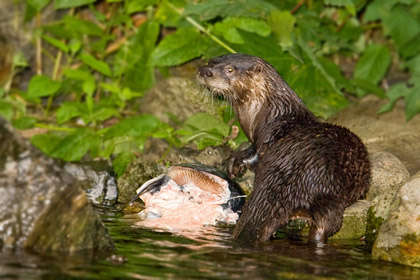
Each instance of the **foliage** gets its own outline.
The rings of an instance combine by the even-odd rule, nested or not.
[[[333,0],[315,1],[293,0],[280,1],[270,0],[211,0],[203,1],[181,0],[54,0],[23,0],[26,9],[24,20],[31,23],[36,17],[37,27],[33,33],[38,51],[44,53],[43,59],[53,59],[54,65],[53,73],[34,75],[25,92],[11,89],[11,82],[16,74],[28,65],[21,53],[14,56],[10,80],[0,91],[0,113],[20,129],[38,127],[48,130],[47,134],[35,135],[31,142],[49,155],[69,161],[77,161],[88,154],[92,157],[113,157],[115,169],[120,174],[137,151],[141,152],[147,137],[165,138],[171,145],[182,146],[192,141],[200,148],[224,143],[230,133],[230,128],[223,119],[208,115],[198,114],[174,126],[164,123],[152,116],[136,114],[135,100],[155,83],[155,67],[163,70],[167,67],[176,66],[199,57],[208,58],[230,52],[243,52],[259,56],[271,63],[312,110],[319,116],[326,118],[348,105],[348,101],[343,92],[361,97],[368,93],[387,98],[391,101],[378,112],[382,113],[390,111],[398,98],[405,98],[407,121],[420,111],[420,3],[414,0],[374,1],[358,0]],[[381,86],[392,62],[412,76],[407,82],[393,85],[387,91]],[[57,21],[40,25],[40,16],[49,5],[67,14]],[[354,71],[344,73],[334,61],[355,62]],[[43,116],[28,114],[28,107],[43,111]],[[162,37],[163,31],[169,34]]]

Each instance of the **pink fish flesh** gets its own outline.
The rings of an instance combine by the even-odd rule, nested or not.
[[[139,213],[143,220],[138,222],[137,225],[160,229],[173,230],[184,230],[195,229],[210,225],[215,225],[219,222],[234,224],[239,217],[238,213],[235,213],[230,207],[226,207],[226,203],[231,197],[231,193],[228,187],[228,182],[217,176],[210,174],[206,174],[206,176],[213,176],[217,178],[217,182],[221,187],[218,192],[208,190],[204,190],[194,184],[194,180],[190,181],[183,185],[179,185],[173,180],[169,178],[166,183],[160,186],[160,191],[151,191],[143,193],[140,197],[145,204],[145,209]]]

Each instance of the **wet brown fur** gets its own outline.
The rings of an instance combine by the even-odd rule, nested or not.
[[[234,110],[245,133],[252,144],[249,149],[234,153],[229,161],[228,171],[231,177],[235,177],[249,167],[253,168],[255,172],[254,190],[250,195],[233,233],[234,238],[253,243],[268,241],[276,230],[284,226],[291,218],[304,215],[310,223],[309,242],[323,242],[341,228],[344,209],[365,194],[370,182],[370,166],[366,149],[360,139],[346,128],[331,124],[319,122],[270,64],[257,57],[241,54],[231,54],[213,59],[198,70],[197,81],[214,94],[223,96],[232,103]]]

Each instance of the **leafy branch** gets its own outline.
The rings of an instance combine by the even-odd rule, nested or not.
[[[166,0],[135,1],[59,0],[25,0],[25,22],[35,21],[35,28],[32,32],[35,44],[35,72],[26,89],[13,88],[13,81],[28,65],[23,54],[15,53],[8,80],[0,89],[0,114],[9,120],[19,129],[41,128],[49,132],[34,136],[30,141],[48,155],[75,162],[85,157],[113,158],[114,168],[120,174],[135,155],[140,153],[148,137],[164,138],[171,146],[181,147],[192,142],[200,149],[210,145],[236,144],[246,140],[242,133],[236,140],[229,139],[232,125],[221,114],[217,116],[198,114],[170,125],[150,115],[138,115],[136,101],[155,84],[155,68],[167,73],[167,67],[177,66],[197,58],[209,58],[227,53],[242,52],[260,56],[272,64],[315,114],[326,119],[348,105],[347,95],[361,97],[370,93],[390,100],[378,113],[390,111],[398,99],[405,99],[407,121],[420,112],[420,22],[420,4],[413,0],[374,1],[356,0],[351,1],[335,0],[314,1],[294,0],[279,1],[245,0],[170,1]],[[387,85],[387,75],[393,62],[410,77],[408,81]],[[48,5],[53,5],[54,9],[67,11],[66,15],[52,22],[40,19]],[[351,69],[344,72],[336,61],[348,61]],[[48,69],[46,59],[53,61],[52,69]]]

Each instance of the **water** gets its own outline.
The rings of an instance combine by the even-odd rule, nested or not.
[[[134,225],[135,220],[122,217],[116,212],[110,211],[103,214],[103,219],[113,237],[118,251],[106,255],[89,252],[84,252],[74,256],[59,254],[42,255],[26,252],[0,252],[0,279],[420,279],[420,269],[371,260],[370,255],[363,251],[361,242],[331,242],[322,248],[311,248],[301,241],[292,241],[288,239],[280,239],[258,248],[244,248],[231,240],[231,228],[211,228],[199,233],[184,232],[177,235],[140,228]]]

